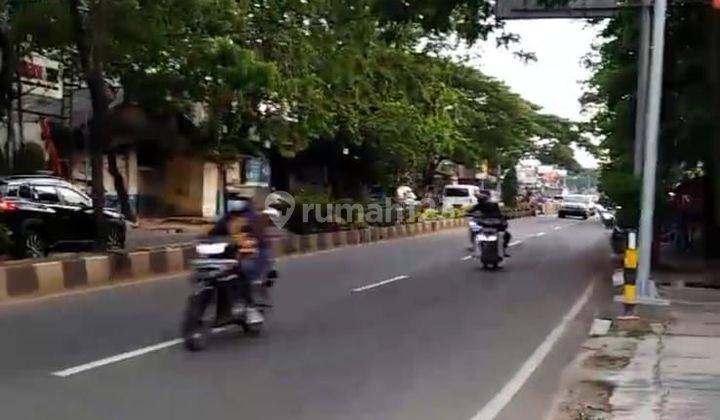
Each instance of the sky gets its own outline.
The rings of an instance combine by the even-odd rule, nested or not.
[[[466,52],[472,57],[469,63],[485,73],[503,81],[515,92],[532,102],[542,107],[543,111],[576,121],[587,120],[586,116],[581,115],[581,107],[578,100],[582,93],[581,82],[590,76],[589,71],[582,66],[581,59],[589,52],[600,27],[590,27],[582,20],[549,19],[551,20],[515,20],[506,22],[506,30],[521,36],[519,48],[536,54],[537,62],[524,63],[513,55],[512,51],[496,47],[494,39],[475,45]],[[576,158],[580,164],[586,167],[596,167],[597,163],[593,157],[581,150],[576,150]]]

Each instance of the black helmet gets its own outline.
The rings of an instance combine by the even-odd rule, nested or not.
[[[485,190],[478,190],[476,194],[477,200],[481,203],[489,201],[491,197],[489,192]]]

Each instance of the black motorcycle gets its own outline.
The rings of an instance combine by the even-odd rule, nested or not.
[[[238,262],[235,258],[237,247],[230,241],[224,238],[215,238],[199,242],[195,248],[197,258],[191,262],[192,268],[191,283],[194,289],[188,300],[182,321],[181,332],[186,348],[192,351],[198,351],[206,348],[208,337],[213,329],[234,325],[240,326],[247,334],[257,335],[262,332],[264,321],[253,318],[251,311],[258,310],[262,313],[271,307],[269,289],[273,285],[274,271],[250,284],[255,302],[252,308],[238,298],[242,273],[236,269]]]
[[[498,269],[504,258],[505,253],[504,246],[504,229],[505,223],[502,219],[480,218],[474,218],[469,223],[473,245],[473,256],[481,261],[484,269]]]

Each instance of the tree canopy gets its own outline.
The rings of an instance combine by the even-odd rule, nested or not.
[[[690,171],[702,168],[700,172],[713,175],[717,169],[717,136],[719,121],[716,117],[720,95],[718,79],[717,11],[706,6],[678,3],[668,10],[659,148],[658,178],[661,182],[658,193],[661,198]],[[600,185],[614,200],[623,206],[622,223],[633,226],[638,223],[639,209],[640,181],[633,174],[634,136],[637,78],[637,62],[639,38],[639,18],[634,12],[617,13],[602,32],[600,41],[586,61],[593,74],[588,82],[583,99],[584,104],[594,115],[591,127],[602,140],[599,148],[604,161]],[[662,206],[667,200],[658,200],[662,217]]]
[[[514,40],[492,16],[490,2],[473,0],[400,2],[383,0],[51,0],[25,3],[11,10],[10,34],[27,52],[34,51],[61,58],[90,84],[93,71],[101,75],[103,83],[122,87],[125,102],[132,102],[155,112],[171,110],[195,115],[200,108],[205,118],[197,118],[204,134],[195,145],[216,156],[262,152],[266,143],[288,158],[315,142],[332,142],[342,147],[364,148],[373,158],[374,173],[381,174],[374,182],[393,183],[410,177],[420,184],[430,183],[440,162],[447,159],[476,168],[482,161],[509,167],[523,157],[535,156],[546,162],[577,168],[571,145],[588,146],[575,123],[542,113],[538,107],[512,92],[506,85],[463,63],[420,49],[421,43],[434,37],[458,35],[471,43],[486,38],[493,30],[504,41]]]

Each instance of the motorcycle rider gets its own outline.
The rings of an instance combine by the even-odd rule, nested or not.
[[[510,257],[508,249],[512,236],[508,230],[509,225],[505,216],[503,215],[498,203],[493,201],[488,193],[481,191],[477,195],[478,203],[469,210],[468,214],[475,218],[482,219],[498,219],[502,221],[502,223],[499,230],[503,232],[503,248],[505,257]]]
[[[232,237],[238,248],[236,256],[238,262],[235,268],[238,274],[237,289],[238,297],[244,300],[246,306],[245,310],[246,322],[251,325],[264,322],[263,316],[257,308],[252,291],[252,282],[261,276],[270,266],[269,244],[265,236],[261,216],[254,208],[250,199],[243,197],[238,197],[227,201],[227,214],[220,218],[209,233],[210,236],[227,236]],[[233,308],[233,313],[240,309]]]

